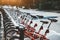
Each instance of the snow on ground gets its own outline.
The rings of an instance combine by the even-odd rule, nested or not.
[[[48,38],[51,40],[60,40],[60,33],[54,32],[56,31],[51,30],[47,37]]]

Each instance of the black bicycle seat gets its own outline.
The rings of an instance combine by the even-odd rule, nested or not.
[[[39,21],[42,22],[45,24],[48,24],[48,21]]]
[[[48,19],[52,22],[57,22],[59,20],[53,19]]]
[[[30,21],[30,24],[34,22],[32,21]]]

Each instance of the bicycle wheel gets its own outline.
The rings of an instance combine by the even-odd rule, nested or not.
[[[12,36],[14,37],[10,38],[10,40],[20,40],[20,38],[16,36]]]

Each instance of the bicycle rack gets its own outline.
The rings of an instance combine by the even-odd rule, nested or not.
[[[19,15],[20,15],[20,17],[18,16],[17,12],[18,13],[18,10],[16,10],[16,12],[14,11],[14,14],[13,14],[13,11],[11,12],[10,13],[8,12],[9,10],[6,9],[0,9],[0,10],[3,13],[3,18],[4,20],[3,20],[3,23],[4,23],[4,37],[5,39],[4,40],[14,40],[14,39],[24,40],[25,37],[27,37],[30,38],[31,40],[34,40],[40,38],[40,40],[50,40],[48,38],[46,38],[47,33],[49,33],[49,29],[52,22],[57,22],[57,20],[56,19],[47,19],[51,21],[46,30],[44,35],[40,34],[40,31],[44,29],[43,26],[44,24],[48,24],[49,23],[48,21],[40,21],[42,24],[39,30],[38,30],[38,32],[35,32],[36,29],[35,29],[38,25],[37,23],[34,24],[34,27],[31,27],[31,24],[33,24],[33,22],[32,19],[29,19],[30,16],[32,18],[34,17],[35,18],[36,17],[30,14],[30,13],[26,13],[24,14],[22,11]],[[44,18],[43,16],[36,15],[39,16],[39,18]],[[29,17],[27,15],[29,15]],[[28,24],[28,22],[30,23]],[[19,36],[17,36],[18,34]],[[19,17],[19,18],[18,17]],[[31,21],[30,21],[31,20]],[[26,22],[25,22],[26,21]]]

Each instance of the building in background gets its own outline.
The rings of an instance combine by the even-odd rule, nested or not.
[[[37,0],[0,0],[0,5],[10,5],[14,6],[14,5],[22,7],[23,6],[25,6],[27,8],[37,8],[36,4],[37,6],[39,1]]]
[[[36,8],[40,10],[60,10],[60,6],[59,3],[60,5],[60,0],[0,0],[0,5],[9,5],[22,7],[24,6],[26,8]]]

